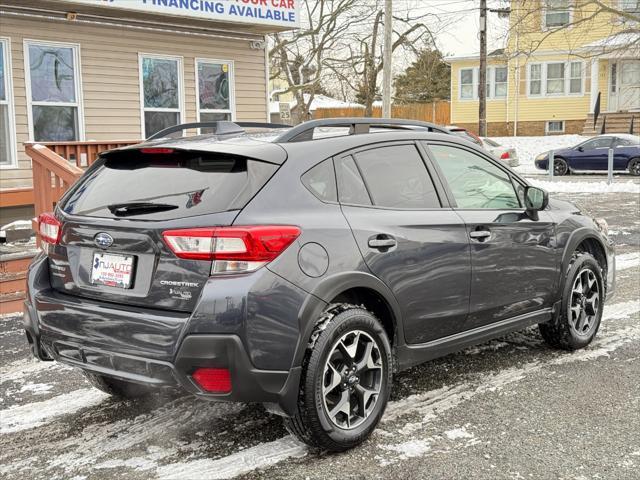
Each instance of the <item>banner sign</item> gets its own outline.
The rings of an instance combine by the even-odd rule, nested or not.
[[[66,2],[124,10],[193,18],[208,20],[249,24],[260,24],[294,28],[299,27],[299,5],[302,0],[65,0]]]

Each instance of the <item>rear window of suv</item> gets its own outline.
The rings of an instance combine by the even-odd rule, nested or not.
[[[276,171],[279,166],[242,157],[211,153],[183,152],[145,154],[135,150],[119,152],[114,156],[99,160],[73,188],[61,206],[62,210],[69,214],[95,217],[122,218],[137,218],[145,220],[173,219],[240,209],[255,195]]]

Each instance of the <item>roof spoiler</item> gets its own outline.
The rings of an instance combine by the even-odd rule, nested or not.
[[[196,122],[180,124],[166,128],[150,136],[146,140],[148,141],[166,137],[172,133],[185,130],[197,128],[209,128],[213,129],[213,134],[218,135],[239,135],[244,133],[246,128],[261,128],[268,129],[291,128],[291,125],[272,123],[250,122],[213,121],[215,122]]]

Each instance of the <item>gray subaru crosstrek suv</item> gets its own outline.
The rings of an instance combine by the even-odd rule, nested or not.
[[[212,124],[213,134],[171,140],[163,133],[161,138],[102,154],[60,201],[55,211],[38,217],[43,250],[30,266],[24,324],[34,356],[79,367],[96,387],[121,398],[149,395],[163,387],[179,387],[203,399],[263,403],[269,411],[282,415],[289,430],[311,446],[337,452],[354,446],[368,437],[382,416],[390,394],[393,372],[536,323],[548,344],[571,351],[589,345],[598,330],[605,300],[614,291],[614,256],[605,221],[592,219],[568,202],[554,200],[476,146],[433,125],[418,122],[359,118],[311,121],[292,128],[251,135],[229,121]]]

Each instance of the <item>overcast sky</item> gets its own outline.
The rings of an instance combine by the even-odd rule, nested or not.
[[[424,12],[437,15],[441,21],[441,25],[447,25],[438,34],[436,39],[438,46],[445,56],[451,55],[458,56],[477,54],[479,50],[479,0],[393,0],[393,11],[401,14],[406,11],[420,13]],[[494,13],[488,13],[488,30],[489,34],[488,51],[504,46],[504,37],[507,26],[507,20],[501,19]],[[506,7],[509,2],[498,0],[488,0],[489,7]],[[437,23],[433,26],[437,29]]]

